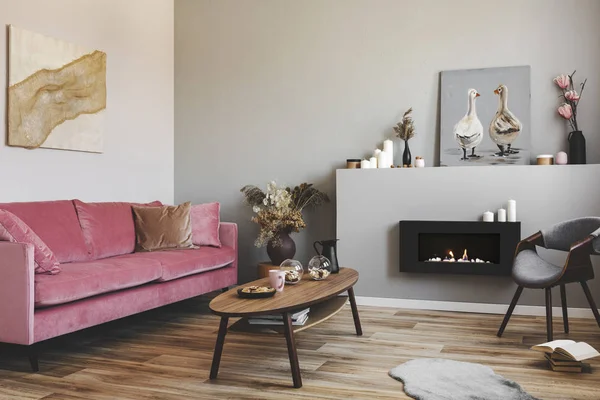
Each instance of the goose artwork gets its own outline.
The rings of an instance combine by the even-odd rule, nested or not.
[[[453,131],[455,139],[458,143],[463,152],[463,156],[460,160],[467,160],[471,157],[476,158],[480,158],[475,153],[475,149],[481,142],[483,138],[483,127],[477,115],[475,100],[481,95],[474,89],[468,89],[468,106],[466,115],[456,124]],[[467,151],[471,149],[471,154],[467,156]]]
[[[508,90],[507,86],[500,84],[494,93],[499,96],[499,105],[496,113],[490,124],[489,131],[490,137],[500,150],[500,152],[494,155],[502,157],[512,154],[517,154],[518,151],[511,149],[511,145],[519,135],[522,130],[522,124],[508,108]]]

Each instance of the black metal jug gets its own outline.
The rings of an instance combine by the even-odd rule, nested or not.
[[[331,273],[339,273],[339,266],[337,256],[336,246],[339,239],[334,239],[332,240],[314,241],[313,246],[318,255],[321,255],[325,257],[330,260],[332,269]],[[316,245],[319,244],[323,247],[322,248],[321,253]]]

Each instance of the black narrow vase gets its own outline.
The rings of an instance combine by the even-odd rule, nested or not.
[[[411,165],[412,161],[412,159],[410,149],[408,144],[408,140],[405,140],[404,143],[403,161],[403,165],[407,165],[405,166]]]
[[[272,265],[280,265],[284,260],[293,258],[296,252],[296,246],[294,241],[290,236],[288,232],[284,231],[280,231],[277,235],[278,240],[273,240],[268,243],[267,248],[267,253],[271,261]]]
[[[581,131],[574,131],[569,134],[568,138],[569,146],[569,157],[568,164],[586,164],[586,143],[585,138]]]

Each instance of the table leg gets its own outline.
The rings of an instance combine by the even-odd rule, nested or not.
[[[362,329],[361,325],[358,311],[355,298],[353,287],[352,287],[348,289],[348,296],[350,301],[354,322],[357,336],[362,336]]]
[[[220,325],[214,352],[213,358],[210,375],[210,379],[216,379],[218,374],[219,367],[224,343],[228,325],[228,317],[221,317]]]
[[[292,374],[294,388],[298,388],[302,387],[302,382],[300,370],[293,329],[291,315],[290,313],[283,313],[284,331],[287,343],[288,353]]]

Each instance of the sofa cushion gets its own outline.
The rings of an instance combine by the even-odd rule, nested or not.
[[[162,203],[158,201],[146,204],[141,204],[122,202],[112,202],[90,203],[83,202],[79,200],[73,200],[87,247],[91,255],[92,259],[100,259],[134,252],[136,240],[132,209],[132,205],[155,206],[162,206]]]
[[[136,251],[152,251],[172,249],[186,249],[195,248],[192,242],[192,233],[190,213],[191,211],[191,203],[187,202],[177,206],[167,206],[157,207],[135,206],[132,207],[134,219],[136,238]]]
[[[210,246],[221,247],[221,243],[219,238],[220,216],[220,203],[214,202],[215,203],[210,203],[194,205],[191,208],[192,240],[194,245],[203,246]]]
[[[224,246],[220,248],[206,247],[194,250],[172,250],[149,253],[143,253],[144,257],[160,262],[162,266],[162,277],[157,281],[167,281],[194,274],[208,271],[224,267],[233,262],[235,258],[235,250],[230,247]]]
[[[35,232],[40,238],[54,253],[60,263],[89,260],[91,256],[88,252],[73,202],[69,200],[61,200],[59,201],[27,202],[19,203],[6,203],[0,204],[0,208],[9,211],[17,216]]]
[[[128,254],[107,259],[83,262],[76,262],[62,265],[62,272],[57,275],[35,275],[35,307],[44,307],[67,303],[97,295],[137,286],[153,281],[161,277],[162,267],[159,261],[146,258],[141,254]]]
[[[34,248],[34,254],[35,274],[42,274],[47,273],[53,275],[60,272],[59,262],[54,254],[35,232],[19,218],[15,215],[8,211],[0,209],[0,240],[15,242],[32,244]]]

